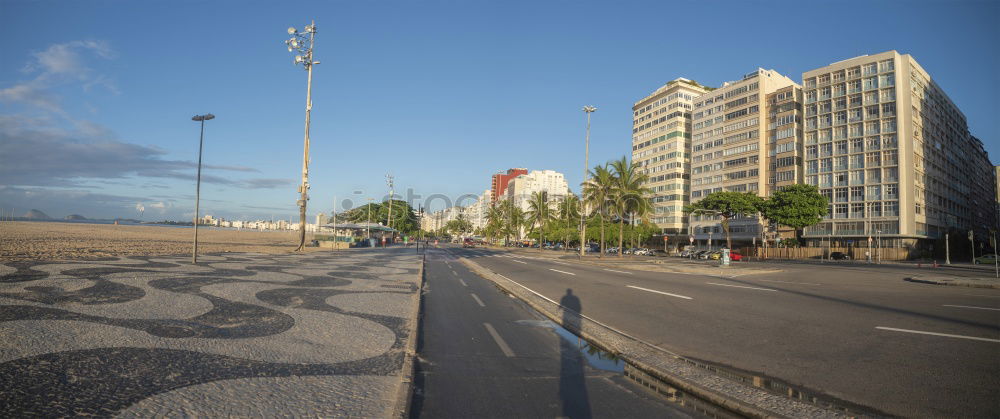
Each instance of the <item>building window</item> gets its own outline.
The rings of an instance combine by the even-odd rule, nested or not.
[[[855,202],[860,201],[864,201],[864,187],[858,186],[850,188],[850,200]],[[863,179],[863,172],[862,177]]]

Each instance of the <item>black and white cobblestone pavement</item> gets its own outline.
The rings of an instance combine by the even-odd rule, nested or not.
[[[187,256],[124,258],[98,261],[9,263],[0,265],[0,417],[89,415],[134,417],[139,416],[385,416],[391,413],[399,389],[404,349],[412,334],[410,317],[418,303],[420,257],[412,248],[289,255],[225,254],[200,256],[199,265],[191,265]]]

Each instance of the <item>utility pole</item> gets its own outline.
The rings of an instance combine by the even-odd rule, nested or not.
[[[388,186],[390,191],[389,194],[388,204],[389,204],[388,212],[387,225],[391,230],[392,226],[392,213],[394,189],[394,178],[392,174],[387,174],[386,177]],[[394,233],[390,232],[391,237],[394,237]]]
[[[295,251],[303,250],[305,242],[306,211],[309,185],[308,180],[308,172],[310,141],[310,120],[312,104],[311,97],[312,66],[321,62],[313,60],[313,51],[316,28],[314,21],[305,27],[302,34],[293,27],[288,28],[288,34],[293,37],[285,42],[289,52],[297,51],[301,54],[295,57],[294,64],[302,64],[308,74],[304,137],[304,149],[302,171],[302,181],[299,186],[300,198],[297,202],[300,211],[300,242]],[[308,37],[308,47],[304,44]]]
[[[584,189],[587,182],[587,177],[589,169],[589,142],[591,114],[597,110],[596,106],[583,106],[582,110],[586,113],[587,118],[585,140],[585,167],[583,181],[580,192],[581,209],[580,232],[580,248],[579,255],[580,259],[584,258],[586,241],[585,239],[586,231],[586,203]]]
[[[196,205],[194,217],[194,236],[193,241],[192,264],[196,264],[197,262],[199,208],[200,202],[200,177],[202,161],[203,142],[204,132],[204,123],[208,120],[214,119],[214,115],[210,114],[192,116],[192,120],[200,122],[201,128],[201,132],[199,142],[199,152],[196,187]]]
[[[332,215],[334,243],[334,251],[336,251],[339,244],[338,243],[336,216],[337,208],[336,196],[334,196],[333,203]],[[318,231],[319,226],[317,226]]]
[[[950,246],[949,233],[945,233],[945,241],[946,259],[945,263],[948,265],[951,265],[950,256]]]
[[[975,254],[975,247],[974,234],[973,230],[969,230],[968,235],[968,237],[970,241],[970,247],[971,253],[972,263],[975,264],[976,255]]]

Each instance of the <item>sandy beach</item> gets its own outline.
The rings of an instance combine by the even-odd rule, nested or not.
[[[0,261],[47,260],[73,260],[103,258],[108,257],[191,254],[193,233],[192,228],[181,228],[157,226],[138,226],[48,222],[18,222],[0,223]],[[297,231],[242,231],[199,228],[199,254],[226,252],[255,252],[273,254],[292,253],[297,244]],[[305,248],[309,251],[330,251],[330,249]],[[307,232],[307,241],[312,239],[312,234]]]

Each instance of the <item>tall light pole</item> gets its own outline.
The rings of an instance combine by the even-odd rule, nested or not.
[[[301,64],[307,72],[307,90],[304,137],[304,150],[302,172],[302,181],[299,186],[300,198],[297,203],[300,210],[300,243],[295,251],[302,251],[305,241],[306,207],[308,199],[308,173],[310,138],[310,117],[312,105],[311,98],[312,66],[321,62],[313,60],[313,50],[316,27],[313,20],[301,33],[293,27],[288,28],[288,34],[293,36],[285,42],[290,53],[294,51],[300,54],[295,56],[294,64]],[[305,45],[308,39],[308,46]]]
[[[581,185],[580,196],[581,200],[580,239],[580,249],[579,256],[582,260],[585,254],[585,247],[586,243],[585,239],[586,229],[586,203],[584,194],[584,190],[587,180],[587,176],[589,168],[589,141],[591,114],[598,109],[593,106],[583,106],[582,110],[586,113],[587,119],[585,139],[585,162],[583,182]]]
[[[368,245],[374,247],[371,243],[370,229],[371,215],[371,210],[372,198],[368,198],[367,213],[367,220],[366,225]]]
[[[197,115],[191,118],[192,120],[200,122],[201,128],[200,132],[198,165],[196,187],[196,206],[194,216],[194,236],[193,241],[192,264],[197,264],[198,226],[200,195],[200,177],[202,161],[203,142],[204,132],[204,125],[205,121],[214,119],[214,115],[209,113],[204,115]]]
[[[389,195],[388,204],[389,204],[387,220],[387,225],[391,230],[392,226],[392,203],[394,192],[394,177],[390,173],[386,175],[387,184],[390,190]],[[394,234],[391,233],[394,238]]]

